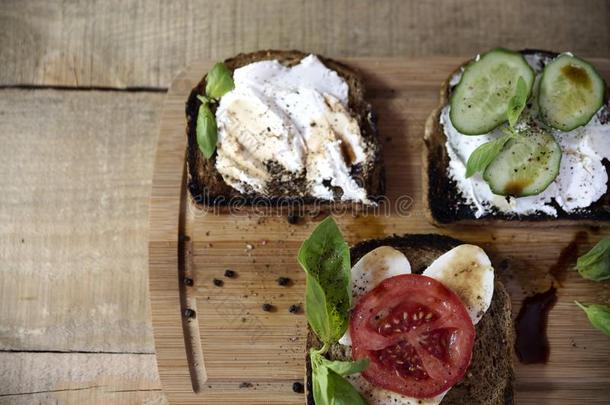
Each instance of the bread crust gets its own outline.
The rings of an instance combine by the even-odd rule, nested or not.
[[[525,226],[548,227],[548,226],[587,225],[593,226],[603,222],[610,222],[610,192],[608,191],[596,202],[586,209],[572,213],[566,213],[557,206],[558,217],[554,217],[543,213],[538,213],[526,215],[514,215],[502,213],[488,214],[480,218],[476,218],[474,210],[462,198],[453,180],[449,178],[447,171],[449,160],[445,146],[446,138],[440,122],[440,115],[443,108],[448,104],[452,89],[450,83],[451,77],[473,60],[471,59],[459,66],[441,85],[439,96],[439,104],[428,117],[425,124],[424,143],[422,158],[423,201],[425,214],[429,221],[438,226],[461,225],[499,225],[520,227]],[[519,52],[525,55],[534,54],[550,57],[556,57],[557,53],[547,51],[526,49]],[[606,87],[605,98],[605,105],[610,118],[610,104],[608,87]],[[610,162],[604,159],[604,164],[610,178]],[[437,196],[448,196],[441,200]]]
[[[247,208],[258,205],[277,207],[290,207],[301,203],[306,210],[310,205],[322,207],[334,204],[340,208],[352,206],[358,207],[362,205],[358,203],[336,202],[318,199],[312,196],[298,197],[268,197],[256,194],[243,194],[226,183],[215,167],[216,153],[209,160],[204,157],[198,146],[196,136],[196,122],[198,110],[201,103],[196,96],[205,92],[206,74],[191,92],[186,104],[187,165],[187,184],[192,202],[199,208],[208,206],[221,207],[238,206]],[[328,58],[318,56],[327,67],[335,71],[347,82],[349,89],[348,107],[358,120],[363,137],[374,156],[367,167],[355,167],[353,175],[362,179],[370,199],[376,201],[385,194],[385,176],[376,124],[376,117],[365,97],[365,86],[359,72],[344,64]],[[223,61],[230,71],[257,61],[270,60],[277,60],[285,66],[293,66],[309,54],[299,51],[260,50],[256,52],[239,54]]]
[[[513,392],[514,377],[513,350],[514,335],[512,323],[510,298],[502,283],[496,278],[492,302],[487,312],[475,327],[477,335],[473,352],[472,362],[464,379],[453,387],[442,401],[442,405],[509,405],[514,403]],[[391,246],[405,254],[408,258],[414,273],[421,274],[435,259],[449,250],[464,243],[456,239],[447,236],[432,234],[414,235],[394,236],[383,239],[368,240],[355,245],[350,251],[352,264],[356,262],[367,253],[380,246]],[[308,354],[310,348],[317,348],[322,345],[308,326],[306,357],[306,405],[314,405],[311,381],[311,367]],[[352,358],[349,350],[343,346],[336,344],[329,351],[330,359],[345,360]]]

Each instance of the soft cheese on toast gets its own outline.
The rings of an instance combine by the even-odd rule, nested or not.
[[[437,224],[464,223],[483,224],[500,221],[512,224],[587,224],[610,220],[610,194],[608,190],[608,175],[610,168],[610,107],[606,85],[591,64],[568,53],[560,54],[543,51],[523,51],[519,53],[493,50],[461,66],[442,84],[440,105],[429,117],[426,124],[423,160],[424,172],[424,200],[427,215]],[[524,98],[523,110],[512,125],[507,122],[507,117],[490,108],[502,103],[489,100],[486,108],[479,108],[475,101],[481,94],[458,89],[466,71],[473,72],[473,66],[495,53],[506,58],[520,57],[530,89]],[[498,157],[486,166],[470,165],[476,152],[496,141],[507,141]],[[584,78],[587,93],[583,96],[570,96],[571,92],[578,92],[580,87],[565,85],[565,74]],[[582,106],[569,106],[570,99],[585,99]],[[476,70],[469,80],[475,80],[481,73]],[[514,133],[513,139],[508,139],[507,131]],[[455,113],[460,107],[465,111],[461,114]],[[460,105],[455,99],[467,100]],[[471,174],[470,169],[481,170]]]
[[[274,203],[293,200],[306,204],[317,202],[344,204],[371,204],[384,193],[384,175],[374,116],[369,103],[365,100],[365,85],[359,73],[344,64],[316,55],[310,55],[297,51],[261,51],[247,54],[241,54],[224,61],[224,65],[233,76],[234,88],[218,100],[208,104],[216,121],[218,137],[217,148],[209,158],[205,157],[198,143],[198,116],[205,99],[207,74],[192,91],[186,105],[188,149],[187,164],[189,191],[196,204],[227,206],[238,200],[240,205],[250,205],[264,201]]]

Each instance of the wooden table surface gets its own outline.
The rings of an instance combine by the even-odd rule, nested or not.
[[[0,0],[0,148],[4,155],[0,162],[0,404],[63,403],[131,403],[161,404],[166,402],[157,374],[148,297],[148,203],[161,104],[171,79],[190,61],[203,58],[220,59],[238,52],[267,48],[296,48],[335,57],[358,56],[471,55],[494,46],[570,50],[583,56],[610,57],[610,3],[606,0],[523,0],[331,1],[237,1],[233,0],[186,2],[101,0],[52,2],[45,0],[22,1]]]

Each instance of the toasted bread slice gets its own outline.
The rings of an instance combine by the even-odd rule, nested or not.
[[[265,196],[254,194],[244,195],[227,184],[215,167],[216,153],[210,159],[206,159],[198,147],[196,136],[196,123],[198,110],[201,103],[196,96],[204,93],[206,77],[205,75],[191,92],[186,104],[186,115],[187,121],[186,132],[188,141],[187,162],[187,177],[188,187],[192,198],[197,205],[227,206],[233,200],[237,199],[240,205],[249,206],[263,201],[278,206],[291,202],[296,196]],[[352,68],[334,60],[318,56],[323,63],[345,80],[349,88],[348,108],[359,123],[363,138],[370,149],[373,156],[366,165],[354,165],[351,170],[352,177],[357,178],[362,182],[370,199],[374,201],[383,195],[385,191],[384,169],[381,159],[381,149],[378,139],[375,117],[369,104],[365,98],[365,86],[360,74]],[[296,50],[288,51],[267,50],[251,53],[241,54],[223,61],[230,71],[254,62],[266,60],[277,60],[286,67],[298,64],[307,54]],[[305,204],[328,204],[330,201],[317,199],[312,196],[302,196],[297,199]],[[334,202],[339,201],[338,190]]]
[[[513,403],[513,383],[514,379],[513,362],[513,333],[510,298],[502,283],[496,279],[492,301],[489,309],[476,326],[476,339],[471,364],[465,378],[450,390],[442,401],[442,405],[507,405]],[[351,248],[351,259],[354,264],[367,253],[380,246],[390,246],[404,253],[408,258],[414,273],[420,274],[437,258],[446,252],[463,243],[458,240],[445,236],[429,234],[421,235],[394,236],[385,239],[371,240],[360,243]],[[308,354],[311,347],[319,348],[321,345],[314,333],[308,328],[306,359],[306,404],[314,405],[311,381],[311,367]],[[328,358],[336,360],[351,360],[350,347],[335,344],[328,352]]]
[[[516,215],[499,212],[492,214],[487,214],[479,218],[475,218],[475,211],[465,200],[461,195],[454,181],[448,176],[449,157],[445,146],[447,139],[440,123],[440,117],[442,110],[448,103],[452,91],[451,78],[470,62],[470,59],[456,69],[445,81],[441,86],[439,106],[431,113],[426,122],[424,138],[423,159],[423,196],[425,212],[430,221],[437,225],[458,224],[487,225],[495,223],[520,226],[579,225],[594,225],[600,221],[610,221],[610,192],[606,192],[600,199],[588,207],[571,213],[567,213],[557,206],[557,218],[540,212],[528,215]],[[609,92],[607,87],[605,94],[605,102],[604,125],[610,125],[610,107]],[[535,50],[522,50],[521,54],[528,55],[534,54],[543,57],[552,58],[558,55],[552,52]],[[605,166],[610,178],[610,162],[604,160]]]

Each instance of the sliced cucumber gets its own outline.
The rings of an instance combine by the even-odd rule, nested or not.
[[[493,193],[499,195],[519,197],[536,195],[544,191],[557,176],[559,172],[561,159],[561,149],[551,134],[542,128],[529,129],[526,133],[517,134],[513,139],[509,140],[502,151],[487,167],[483,174],[483,178],[489,185]]]
[[[580,59],[569,54],[562,54],[545,66],[541,79],[538,100],[542,119],[549,125],[562,131],[570,131],[580,126],[586,125],[603,104],[604,92],[605,85],[603,80],[592,65]]]
[[[460,80],[451,97],[450,106],[450,118],[454,126],[460,133],[470,135],[478,135],[487,133],[506,121],[509,101],[515,94],[518,78],[521,77],[525,80],[529,96],[535,77],[535,73],[521,54],[503,49],[495,49],[481,56],[479,60],[471,63],[466,67]]]

